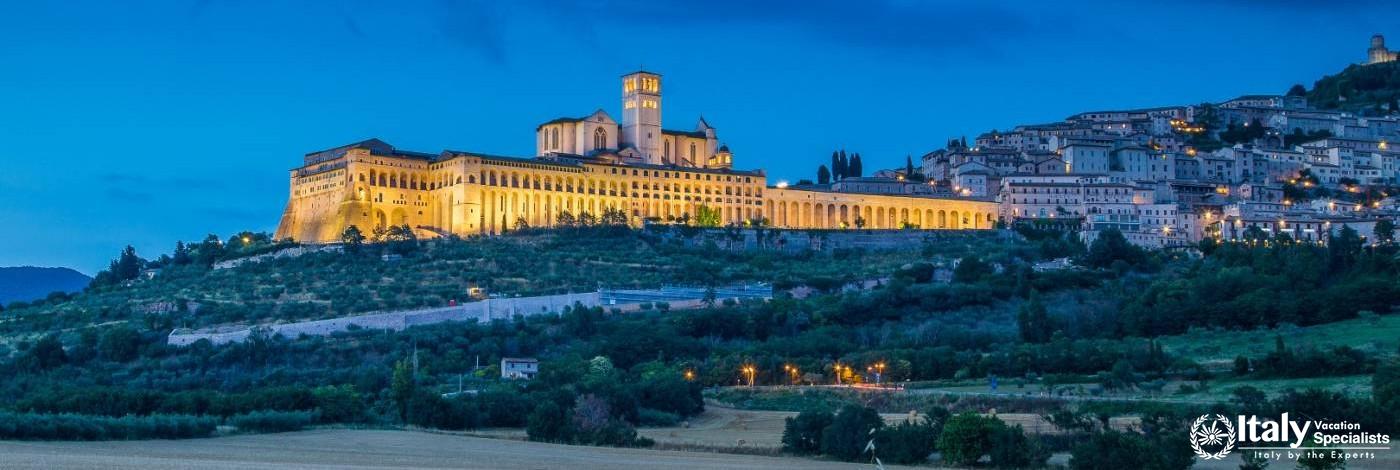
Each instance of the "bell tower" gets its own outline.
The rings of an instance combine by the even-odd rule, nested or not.
[[[638,71],[622,76],[623,92],[622,96],[623,106],[621,124],[621,146],[632,145],[645,162],[652,164],[662,164],[661,139],[661,75],[644,71]]]

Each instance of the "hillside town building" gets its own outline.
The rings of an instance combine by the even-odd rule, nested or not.
[[[1393,146],[1400,137],[1400,112],[1390,109],[1388,115],[1360,116],[1342,111],[1314,109],[1302,95],[1246,95],[1214,104],[1094,111],[1071,115],[1062,122],[1019,125],[1007,130],[993,130],[971,139],[956,139],[922,157],[920,172],[938,190],[995,197],[999,203],[999,218],[1007,222],[1078,231],[1087,242],[1106,229],[1119,229],[1132,243],[1154,247],[1190,246],[1208,236],[1233,241],[1245,236],[1247,227],[1259,228],[1252,235],[1285,233],[1299,240],[1325,242],[1327,234],[1348,226],[1368,238],[1377,219],[1395,218],[1394,196],[1382,190],[1400,183],[1400,151]],[[1315,186],[1356,196],[1354,201],[1319,206],[1287,198],[1285,189],[1310,190]],[[1395,61],[1395,52],[1387,50],[1379,34],[1372,39],[1369,63]],[[1250,137],[1221,143],[1223,131],[1247,132]],[[1198,148],[1193,142],[1215,142],[1208,148]]]

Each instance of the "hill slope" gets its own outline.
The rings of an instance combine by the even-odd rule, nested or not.
[[[1363,115],[1387,114],[1384,110],[1396,111],[1396,101],[1400,99],[1400,61],[1369,65],[1351,65],[1338,74],[1325,76],[1315,82],[1313,87],[1307,94],[1309,104],[1321,109],[1333,109],[1356,112]]]
[[[54,291],[73,292],[81,291],[91,282],[91,278],[70,268],[21,266],[23,267],[0,267],[0,305],[16,301],[29,301],[42,298]]]

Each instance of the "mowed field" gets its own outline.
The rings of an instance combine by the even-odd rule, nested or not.
[[[403,469],[407,468],[478,469],[845,469],[868,468],[868,465],[798,458],[641,449],[627,449],[562,445],[406,431],[333,429],[274,434],[168,441],[64,442],[28,442],[0,441],[0,468],[48,469],[59,470],[100,468],[157,470],[198,468],[205,469],[271,469],[302,468]]]

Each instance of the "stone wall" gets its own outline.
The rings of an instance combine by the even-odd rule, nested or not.
[[[413,326],[455,321],[470,321],[487,322],[496,319],[509,319],[517,315],[527,316],[560,312],[565,307],[579,303],[588,307],[600,306],[600,293],[584,293],[512,298],[495,298],[456,306],[362,315],[300,322],[267,325],[231,330],[213,330],[189,332],[174,331],[168,336],[167,344],[177,346],[189,345],[201,339],[207,339],[216,344],[220,344],[243,341],[251,335],[254,328],[263,329],[270,335],[280,335],[286,338],[296,338],[302,335],[315,336],[325,336],[350,329],[352,325],[365,329],[400,330]]]
[[[739,238],[732,237],[730,231],[722,229],[708,229],[693,237],[684,238],[675,230],[662,236],[670,238],[683,238],[686,244],[696,246],[711,242],[722,248],[737,250],[772,249],[786,252],[817,251],[858,248],[867,249],[891,249],[917,247],[926,241],[958,237],[1004,237],[1011,236],[1009,231],[1001,230],[976,231],[960,230],[873,229],[857,230],[853,229],[839,230],[763,229],[763,239],[759,240],[757,231],[749,229],[739,230]]]

